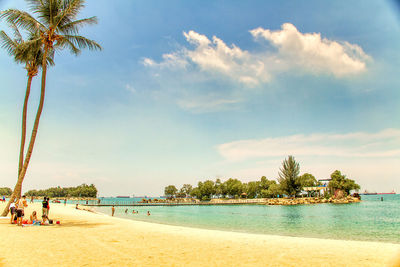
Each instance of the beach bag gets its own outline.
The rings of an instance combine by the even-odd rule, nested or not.
[[[49,224],[53,224],[53,220],[51,219],[49,219]]]

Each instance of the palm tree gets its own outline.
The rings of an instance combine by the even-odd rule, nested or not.
[[[4,31],[0,31],[0,43],[2,47],[6,49],[9,54],[14,57],[14,60],[19,63],[24,63],[28,78],[23,108],[22,117],[22,129],[20,149],[18,171],[18,177],[22,169],[23,164],[26,133],[26,129],[27,109],[31,86],[32,80],[38,73],[38,71],[42,64],[43,58],[43,53],[40,43],[32,43],[28,46],[24,46],[24,41],[20,32],[15,24],[10,24],[14,34],[14,39],[10,38]],[[38,38],[39,32],[34,33],[30,33],[28,41]],[[47,64],[54,65],[52,58],[53,54],[51,53],[47,59]],[[20,197],[21,193],[21,185],[19,188],[15,188],[17,197]]]
[[[279,176],[278,180],[280,184],[282,189],[287,195],[295,197],[297,193],[301,191],[301,181],[299,178],[300,167],[293,156],[288,156],[288,159],[285,159],[282,164],[282,168],[280,168]]]
[[[76,20],[77,16],[84,6],[84,0],[27,0],[32,12],[37,14],[38,20],[26,12],[15,9],[10,9],[2,12],[0,18],[4,18],[8,22],[23,28],[31,32],[40,32],[40,37],[24,43],[22,47],[31,45],[31,43],[36,43],[41,42],[43,47],[42,74],[40,99],[26,156],[20,173],[19,174],[16,187],[22,185],[32,153],[37,133],[44,102],[46,84],[47,66],[46,59],[49,53],[56,50],[68,48],[73,54],[78,55],[83,48],[87,48],[91,50],[101,50],[101,46],[96,42],[79,35],[79,28],[83,26],[97,23],[97,18],[93,17]],[[15,189],[8,203],[15,199],[17,193]],[[4,209],[3,214],[7,214],[8,210]]]

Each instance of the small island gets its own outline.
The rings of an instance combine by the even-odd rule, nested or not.
[[[198,182],[197,188],[189,184],[185,184],[178,190],[175,185],[170,185],[166,186],[164,191],[166,199],[143,200],[143,202],[171,203],[222,204],[251,204],[284,205],[315,204],[322,203],[348,204],[361,201],[358,193],[351,194],[352,191],[358,191],[361,187],[353,180],[348,178],[337,169],[331,174],[329,179],[316,179],[314,175],[307,173],[300,175],[300,166],[293,156],[289,156],[284,160],[280,169],[278,178],[269,180],[263,175],[259,181],[252,181],[244,183],[238,179],[230,178],[223,182],[219,178],[215,181],[209,180]]]

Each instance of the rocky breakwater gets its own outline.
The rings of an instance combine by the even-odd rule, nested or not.
[[[292,198],[277,198],[267,199],[266,201],[266,205],[303,205],[314,204],[327,203],[342,204],[346,204],[358,202],[362,201],[356,197],[348,196],[346,196],[348,197],[338,198],[334,198],[332,197],[328,199],[326,198],[314,197]]]

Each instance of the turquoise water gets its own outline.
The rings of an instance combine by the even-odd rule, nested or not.
[[[249,205],[209,206],[174,206],[156,207],[116,207],[115,217],[165,224],[230,231],[263,234],[267,234],[335,239],[374,241],[400,243],[400,195],[383,195],[384,201],[380,200],[381,195],[362,196],[362,202],[350,204],[328,204],[285,206]],[[97,212],[111,214],[111,207],[96,207]],[[133,209],[139,211],[139,214],[132,214]],[[128,214],[124,214],[126,208],[128,208]],[[151,216],[146,215],[149,209]]]

